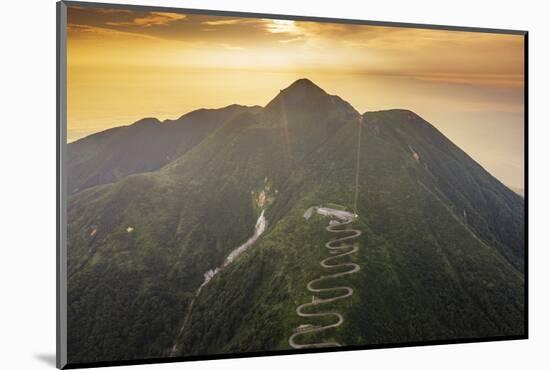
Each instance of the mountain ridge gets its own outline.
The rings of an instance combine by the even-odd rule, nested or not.
[[[174,120],[167,120],[161,121],[156,118],[143,118],[130,125],[113,128],[93,134],[74,142],[68,144],[68,190],[70,194],[92,186],[110,183],[131,174],[156,170],[185,153],[197,144],[226,121],[243,112],[259,110],[258,106],[244,106],[234,104],[218,109],[199,109],[185,114]],[[157,145],[154,141],[161,141],[163,145]]]

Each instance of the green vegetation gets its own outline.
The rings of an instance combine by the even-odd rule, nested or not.
[[[157,170],[166,164],[172,162],[197,145],[205,138],[225,123],[237,115],[247,111],[254,112],[258,111],[261,107],[248,107],[236,105],[232,105],[219,109],[200,109],[186,114],[175,120],[166,120],[162,122],[154,118],[146,118],[138,121],[131,125],[111,129],[91,135],[76,142],[68,144],[68,192],[71,194],[96,185],[112,183],[128,175]]]
[[[317,215],[306,221],[302,215],[309,206],[352,207],[355,175],[357,130],[361,115],[340,98],[328,95],[309,81],[300,80],[284,90],[262,110],[235,115],[181,156],[157,171],[127,176],[112,184],[95,186],[77,193],[69,199],[69,361],[76,362],[131,359],[166,356],[177,338],[178,355],[289,349],[288,337],[301,323],[319,324],[296,316],[296,306],[312,299],[305,283],[325,272],[318,263],[330,254],[323,246],[333,235],[325,230],[327,219]],[[425,121],[409,111],[396,110],[364,114],[358,219],[353,227],[362,231],[358,252],[350,257],[362,270],[343,278],[356,294],[332,305],[346,318],[343,325],[312,340],[332,340],[349,345],[513,335],[524,334],[523,199],[505,187]],[[261,208],[265,210],[269,228],[257,243],[209,282],[196,299],[182,335],[178,335],[190,302],[203,280],[203,273],[222,264],[225,257],[250,236]]]

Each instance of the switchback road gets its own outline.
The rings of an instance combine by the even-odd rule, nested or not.
[[[338,278],[347,275],[355,273],[360,270],[360,266],[352,262],[343,262],[339,263],[334,261],[342,257],[355,253],[359,248],[354,244],[348,244],[349,241],[357,238],[361,235],[361,231],[351,228],[351,224],[355,221],[357,216],[348,212],[326,208],[319,208],[315,207],[307,210],[305,216],[307,220],[315,210],[319,214],[336,217],[339,220],[332,220],[326,228],[327,231],[338,234],[349,234],[349,235],[329,241],[324,245],[333,255],[322,260],[319,265],[328,270],[335,269],[340,270],[347,268],[346,270],[331,274],[321,276],[308,282],[307,289],[313,293],[338,292],[339,294],[330,298],[323,299],[313,296],[312,302],[305,303],[297,307],[296,312],[299,317],[333,317],[337,320],[330,324],[322,326],[316,326],[310,325],[298,327],[288,340],[290,346],[297,349],[306,348],[316,348],[340,346],[342,344],[335,342],[322,342],[302,344],[296,343],[295,339],[300,336],[323,331],[332,328],[340,326],[344,321],[343,317],[339,312],[332,310],[313,312],[304,312],[305,309],[322,305],[347,298],[353,295],[354,291],[351,287],[345,286],[338,286],[327,288],[316,288],[315,285],[326,280]]]

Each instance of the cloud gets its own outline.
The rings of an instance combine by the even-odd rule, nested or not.
[[[219,19],[202,21],[201,24],[218,28],[218,26],[245,25],[251,28],[249,30],[258,30],[272,34],[279,34],[304,35],[304,32],[300,29],[295,21],[289,20],[267,19],[252,19],[242,18],[240,19]],[[284,40],[281,42],[288,42],[297,41],[297,39],[290,39]],[[209,31],[214,30],[211,28],[206,30]]]
[[[145,34],[129,32],[94,26],[86,25],[72,24],[68,24],[68,33],[70,38],[82,38],[91,37],[95,38],[100,37],[107,37],[111,38],[114,37],[133,38],[153,40],[160,40],[153,36]]]
[[[289,39],[279,40],[280,43],[291,43],[300,41],[304,41],[305,39],[304,37],[300,36],[296,37],[294,37]]]
[[[76,10],[88,12],[92,13],[105,14],[115,14],[122,13],[129,14],[133,12],[133,11],[129,9],[115,8],[102,8],[88,7],[73,5],[69,6],[69,10]]]
[[[375,74],[399,76],[425,81],[458,84],[521,86],[524,66],[523,55],[523,38],[516,36],[484,34],[478,33],[322,22],[300,21],[277,19],[243,18],[158,12],[130,11],[126,9],[86,9],[69,12],[69,22],[75,25],[71,31],[73,38],[85,39],[100,38],[102,43],[110,37],[118,39],[141,37],[164,41],[166,50],[180,56],[179,48],[183,47],[188,56],[192,47],[196,55],[196,64],[201,65],[200,58],[210,61],[216,60],[220,65],[235,63],[247,66],[249,62],[238,53],[223,54],[236,58],[216,58],[214,53],[245,48],[251,64],[258,67],[258,60],[265,60],[264,68],[296,68],[326,70],[344,70],[362,74]]]
[[[104,24],[112,26],[136,26],[149,27],[155,25],[168,25],[168,24],[176,21],[185,19],[187,17],[185,14],[156,12],[152,12],[147,15],[143,17],[137,17],[130,21],[112,22],[114,21],[107,22]]]
[[[97,9],[92,8],[95,10],[99,13],[104,14],[120,14],[118,13],[131,14],[133,10],[127,9],[107,8],[95,8]],[[83,9],[85,8],[80,8]]]
[[[244,21],[240,19],[230,19],[229,20],[225,20],[205,21],[201,24],[213,26],[224,25],[231,25],[241,23]]]
[[[295,21],[289,20],[268,19],[264,19],[265,28],[268,32],[273,33],[280,33],[299,34],[303,34],[296,25]]]

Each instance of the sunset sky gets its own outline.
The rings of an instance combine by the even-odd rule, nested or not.
[[[132,10],[70,7],[68,13],[68,142],[111,127],[130,124],[143,117],[176,118],[194,109],[222,107],[233,103],[264,106],[281,90],[299,78],[308,78],[329,93],[338,95],[349,102],[360,112],[397,108],[411,109],[430,122],[508,186],[523,188],[523,115],[524,111],[523,90],[523,36],[374,26],[152,12],[140,12]]]

